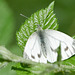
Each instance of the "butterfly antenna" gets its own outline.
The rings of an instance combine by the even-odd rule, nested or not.
[[[22,16],[28,19],[28,17],[22,14],[19,14]]]

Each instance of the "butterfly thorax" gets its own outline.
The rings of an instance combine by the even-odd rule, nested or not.
[[[47,57],[46,44],[45,45],[44,35],[44,31],[42,30],[38,30],[37,33],[40,39],[41,47],[42,51],[44,56]]]

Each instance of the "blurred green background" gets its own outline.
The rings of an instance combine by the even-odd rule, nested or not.
[[[24,22],[26,18],[22,16],[19,15],[22,14],[28,17],[32,16],[30,15],[32,14],[38,10],[41,10],[39,9],[44,8],[48,6],[53,0],[0,0],[0,45],[3,45],[4,46],[12,52],[18,55],[22,56],[22,52],[18,46],[17,43],[16,37],[16,33],[19,29],[20,27]],[[71,36],[75,35],[75,0],[55,0],[55,3],[54,10],[55,15],[56,13],[56,18],[58,19],[59,29],[61,31]],[[0,75],[16,75],[16,72],[12,70],[11,69],[11,65],[12,67],[13,63],[11,63],[6,67],[4,67],[4,68],[0,70]]]

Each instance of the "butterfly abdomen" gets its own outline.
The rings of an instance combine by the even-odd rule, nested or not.
[[[44,38],[43,31],[41,30],[37,32],[40,39],[41,44],[41,48],[44,56],[47,57],[47,52],[45,43]]]

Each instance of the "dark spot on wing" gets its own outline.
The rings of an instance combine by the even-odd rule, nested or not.
[[[52,47],[50,47],[52,51],[54,51]]]
[[[30,56],[34,59],[36,58],[32,55]]]
[[[69,50],[71,54],[72,55],[73,55],[72,51],[68,48],[68,45],[65,49],[65,51]],[[70,56],[66,51],[67,56],[70,57]]]
[[[41,54],[38,54],[39,59],[41,56]]]
[[[65,49],[66,52],[68,49],[68,45]]]
[[[53,47],[50,47],[53,52],[57,52],[57,50],[52,48]]]
[[[73,55],[72,51],[68,48],[68,45],[65,49],[65,51],[69,50],[71,54],[72,55]]]

